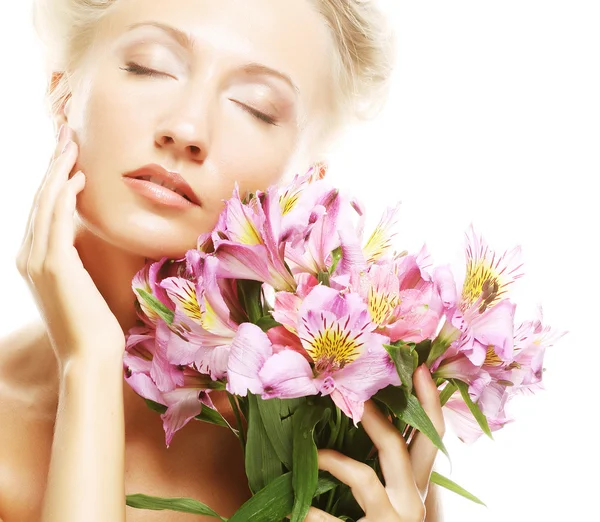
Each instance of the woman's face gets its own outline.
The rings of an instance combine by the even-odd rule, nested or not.
[[[211,229],[237,180],[241,194],[274,184],[285,174],[305,170],[310,162],[310,145],[326,120],[329,96],[332,45],[325,23],[307,0],[118,0],[99,27],[98,35],[76,77],[66,115],[81,150],[76,168],[86,173],[86,186],[78,201],[79,214],[86,228],[115,246],[149,258],[177,257],[195,246],[198,235]],[[180,174],[192,188],[201,204],[176,209],[155,202],[134,191],[123,175],[153,162]]]

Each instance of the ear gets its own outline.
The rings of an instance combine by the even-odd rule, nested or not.
[[[60,71],[61,72],[53,72],[51,78],[48,88],[48,93],[49,95],[60,92],[61,93],[60,106],[52,108],[56,133],[61,126],[68,123],[69,113],[71,102],[71,93],[65,89],[65,85],[64,72]]]

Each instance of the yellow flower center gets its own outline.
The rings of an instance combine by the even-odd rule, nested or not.
[[[486,357],[483,364],[490,366],[499,366],[503,364],[503,362],[500,358],[496,353],[493,345],[487,346]]]
[[[471,307],[481,297],[482,301],[480,305],[480,313],[482,313],[498,301],[500,297],[504,292],[504,286],[499,275],[489,263],[484,260],[472,260],[468,262],[467,272],[462,293],[462,309],[464,310]]]
[[[182,288],[184,295],[181,295],[180,302],[184,312],[187,316],[198,323],[202,324],[203,320],[203,315],[200,308],[195,290],[191,285],[183,285]]]
[[[321,373],[327,370],[334,371],[341,369],[347,364],[352,362],[360,355],[361,351],[362,343],[358,342],[356,338],[350,338],[350,332],[342,330],[337,322],[336,324],[319,332],[310,342],[307,351],[315,363],[315,369],[317,373]]]
[[[288,214],[294,207],[298,201],[300,195],[300,191],[290,192],[286,191],[285,193],[281,195],[279,202],[283,216],[284,215]]]
[[[396,294],[381,292],[377,292],[375,288],[371,287],[369,290],[368,299],[368,308],[372,319],[374,323],[380,326],[389,323],[395,310],[399,303],[399,296]]]

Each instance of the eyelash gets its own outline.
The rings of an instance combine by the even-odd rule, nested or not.
[[[148,68],[134,62],[128,62],[125,67],[121,67],[122,70],[135,75],[155,77],[168,76],[164,73]],[[269,116],[246,105],[240,103],[235,100],[231,100],[238,104],[244,110],[259,120],[267,124],[277,126],[276,120]]]
[[[134,62],[128,62],[125,67],[121,67],[121,69],[126,71],[132,74],[138,75],[155,76],[168,76],[165,74],[143,66]]]
[[[239,105],[241,108],[263,122],[272,125],[277,126],[277,120],[265,114],[235,100],[229,99]]]

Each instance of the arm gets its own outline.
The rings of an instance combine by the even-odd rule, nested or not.
[[[425,501],[426,515],[425,522],[443,522],[444,520],[442,508],[441,495],[438,485],[430,482],[427,496]]]
[[[117,357],[99,360],[96,356],[95,361],[73,360],[66,364],[61,374],[58,409],[47,486],[43,503],[42,522],[108,522],[125,522],[124,453],[124,428],[122,359]]]
[[[17,258],[17,267],[29,286],[46,326],[47,333],[58,362],[60,384],[59,397],[49,469],[42,507],[42,522],[125,522],[124,467],[123,356],[125,338],[120,325],[85,268],[74,245],[75,233],[74,217],[78,194],[85,188],[85,176],[81,170],[71,177],[78,155],[78,148],[71,130],[65,125],[61,130],[53,159],[35,198],[25,236]]]

